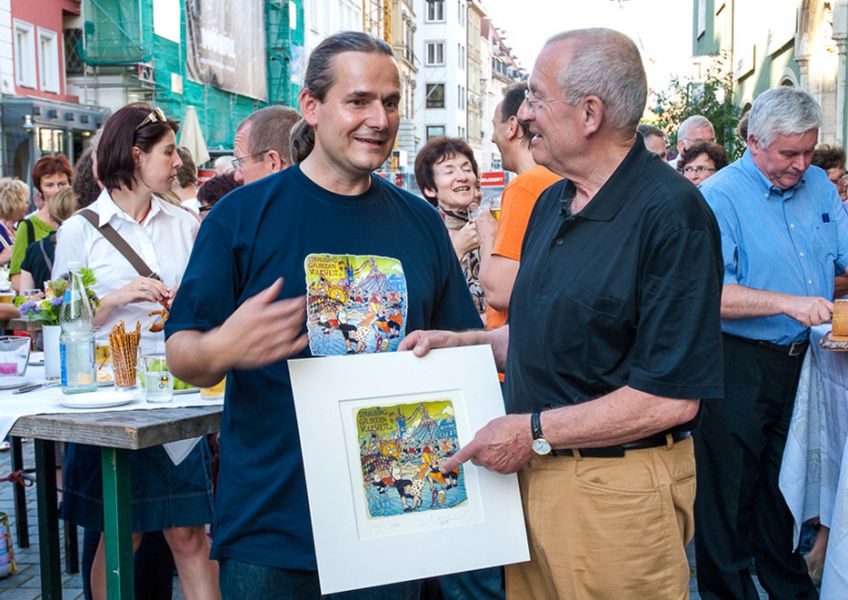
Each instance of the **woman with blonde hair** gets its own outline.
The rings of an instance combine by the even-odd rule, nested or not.
[[[0,249],[0,265],[7,265],[11,260],[16,232],[15,225],[26,215],[29,199],[29,188],[24,182],[15,178],[4,177],[0,179]]]

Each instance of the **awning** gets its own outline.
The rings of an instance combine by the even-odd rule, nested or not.
[[[196,110],[194,106],[188,106],[180,127],[179,145],[187,148],[191,153],[196,165],[199,166],[205,163],[211,158],[201,130]]]

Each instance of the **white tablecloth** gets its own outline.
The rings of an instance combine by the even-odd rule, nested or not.
[[[147,403],[144,399],[143,393],[139,394],[139,398],[128,404],[112,407],[99,407],[95,409],[68,408],[58,403],[62,393],[59,386],[20,394],[13,394],[13,390],[0,390],[0,440],[4,439],[18,418],[28,415],[116,411],[139,410],[147,410],[163,408],[205,407],[223,404],[223,399],[203,399],[198,392],[186,394],[175,394],[171,402],[158,404]],[[165,449],[175,464],[179,464],[188,454],[201,438],[192,438],[163,445]],[[44,381],[44,367],[30,366],[26,373],[27,378],[36,381]],[[104,392],[113,388],[101,388]]]
[[[804,360],[794,411],[780,472],[780,488],[795,519],[795,541],[797,545],[801,523],[810,518],[819,516],[822,524],[831,528],[821,590],[821,600],[848,598],[848,353],[822,350],[818,343],[831,326],[813,327],[810,348]]]

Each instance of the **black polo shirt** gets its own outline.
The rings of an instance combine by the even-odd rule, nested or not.
[[[685,399],[717,398],[722,396],[720,297],[723,271],[719,229],[713,215],[697,188],[645,148],[640,137],[605,185],[581,212],[573,216],[569,208],[576,188],[566,179],[545,190],[535,206],[524,240],[521,263],[509,307],[510,334],[506,386],[507,412],[520,413],[585,402],[625,386],[656,395]]]

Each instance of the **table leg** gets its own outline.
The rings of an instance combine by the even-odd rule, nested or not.
[[[14,501],[17,539],[19,547],[23,549],[30,547],[28,524],[26,501],[26,489],[24,485],[14,484]],[[20,471],[24,469],[23,451],[21,438],[10,436],[12,460],[12,471]]]
[[[57,497],[55,449],[53,441],[35,439],[36,484],[38,515],[42,600],[62,600],[61,573]]]
[[[111,600],[132,600],[134,595],[132,536],[130,452],[126,450],[102,447],[101,452],[102,459],[106,569],[107,597]]]

